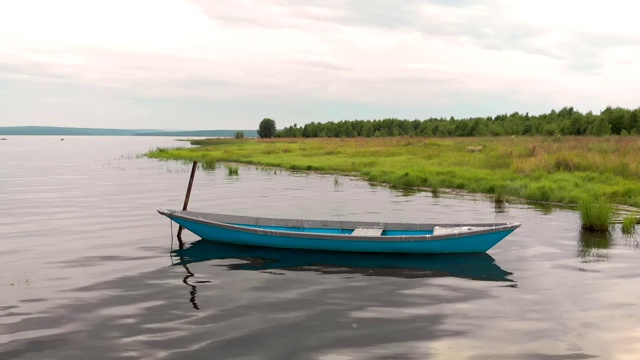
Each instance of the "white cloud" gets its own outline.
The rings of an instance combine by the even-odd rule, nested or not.
[[[60,46],[95,47],[106,49],[163,53],[185,49],[196,44],[191,39],[208,30],[209,19],[195,6],[181,0],[122,0],[100,1],[66,0],[49,1],[45,0],[24,0],[20,1],[0,1],[3,10],[0,14],[0,34],[25,42],[27,46],[41,46],[48,49]]]
[[[228,128],[241,124],[252,125],[265,108],[283,116],[277,125],[348,118],[455,116],[482,116],[511,111],[539,112],[570,104],[584,111],[600,109],[610,104],[637,108],[638,78],[640,74],[640,29],[634,23],[637,5],[616,0],[605,4],[599,2],[503,1],[411,1],[392,5],[385,1],[245,0],[240,1],[132,0],[95,1],[79,0],[25,0],[20,2],[0,0],[0,83],[20,84],[24,104],[41,103],[40,113],[66,106],[59,116],[47,116],[50,125],[77,125],[74,119],[89,117],[104,122],[119,116],[112,109],[108,119],[83,106],[73,110],[79,92],[94,104],[111,104],[113,97],[130,99],[117,105],[125,119],[142,127],[171,127],[169,117],[157,123],[150,114],[185,112],[196,98],[200,107],[184,127],[200,127],[205,118],[234,118],[235,123],[217,123],[215,127]],[[0,112],[2,123],[27,123],[39,118],[32,106],[21,106],[19,102]],[[62,96],[43,96],[42,89],[77,89]],[[171,104],[173,111],[161,110],[154,99]],[[306,106],[291,106],[297,102]]]
[[[602,35],[640,36],[640,29],[637,25],[637,15],[640,10],[640,4],[624,0],[594,1],[580,1],[576,0],[570,1],[539,0],[534,1],[504,2],[515,21],[535,26],[543,30],[550,29],[561,31]]]

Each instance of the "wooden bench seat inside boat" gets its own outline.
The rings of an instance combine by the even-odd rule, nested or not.
[[[379,236],[383,233],[383,228],[375,227],[357,227],[351,234],[351,235],[358,236]]]

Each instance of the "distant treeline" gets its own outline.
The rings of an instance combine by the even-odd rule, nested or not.
[[[295,124],[277,132],[275,137],[376,137],[399,136],[434,136],[445,137],[452,136],[461,137],[484,136],[527,135],[544,135],[548,136],[559,135],[589,135],[594,136],[617,135],[635,135],[640,134],[640,108],[633,110],[618,107],[614,108],[608,107],[597,115],[590,112],[583,114],[571,107],[564,107],[559,111],[553,110],[546,114],[537,115],[521,114],[517,112],[511,114],[498,115],[494,117],[482,117],[459,119],[432,118],[424,120],[402,120],[393,118],[381,120],[358,120],[320,123],[312,122],[300,127]]]

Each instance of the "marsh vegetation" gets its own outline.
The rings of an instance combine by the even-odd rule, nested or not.
[[[199,147],[189,148],[159,149],[146,153],[150,158],[196,160],[207,163],[225,161],[285,168],[292,170],[309,170],[327,173],[355,175],[371,182],[385,183],[397,187],[415,187],[427,189],[437,193],[443,189],[455,189],[494,195],[497,201],[514,198],[563,204],[576,204],[585,197],[616,204],[640,207],[640,199],[640,137],[496,137],[474,138],[422,138],[414,137],[374,138],[260,139],[209,139],[191,141]],[[482,148],[471,152],[468,147]]]
[[[580,212],[581,222],[581,226],[583,230],[592,231],[608,231],[610,227],[614,209],[610,203],[603,199],[596,200],[589,198],[582,198],[578,204],[578,211]]]
[[[636,213],[623,217],[621,230],[624,235],[634,235],[636,232],[636,228],[635,230],[636,225],[640,224],[640,216]]]
[[[231,176],[235,176],[239,175],[239,167],[237,166],[228,165],[226,167],[228,171],[228,175]]]

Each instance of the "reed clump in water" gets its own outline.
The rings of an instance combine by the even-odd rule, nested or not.
[[[437,182],[433,182],[431,183],[431,187],[430,189],[433,197],[436,198],[440,197],[441,193],[441,189],[439,184]]]
[[[334,188],[338,188],[342,186],[342,183],[338,175],[335,175],[333,180]]]
[[[503,205],[506,203],[507,197],[505,188],[502,186],[497,186],[494,191],[494,203]]]
[[[581,218],[581,226],[583,230],[592,231],[608,231],[610,227],[613,214],[613,205],[601,199],[600,200],[596,200],[589,198],[583,198],[578,204],[578,208]]]
[[[228,175],[231,176],[238,176],[239,174],[239,167],[237,166],[226,166],[228,171]]]
[[[640,218],[638,214],[632,214],[634,215],[629,215],[623,218],[622,225],[622,233],[625,235],[634,235],[636,231],[635,227],[639,222],[640,224]]]

